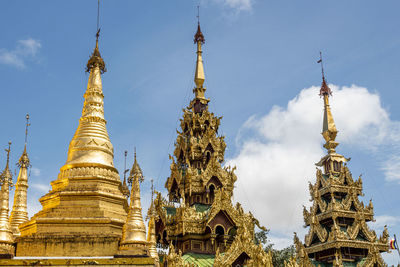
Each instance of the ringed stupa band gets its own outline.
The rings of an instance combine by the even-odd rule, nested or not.
[[[86,90],[83,95],[83,107],[76,131],[69,144],[67,160],[51,183],[51,190],[39,199],[42,206],[40,211],[28,218],[27,200],[30,162],[27,139],[30,116],[26,116],[26,131],[24,148],[18,163],[19,172],[15,180],[13,206],[9,211],[10,190],[14,184],[10,164],[11,142],[6,150],[6,165],[1,174],[0,231],[0,266],[180,266],[217,266],[273,266],[272,254],[255,242],[256,229],[267,230],[250,211],[245,211],[240,203],[232,202],[237,179],[235,169],[224,165],[226,144],[223,136],[218,132],[222,119],[210,111],[211,99],[206,97],[206,79],[203,60],[203,48],[206,40],[199,22],[194,37],[196,53],[193,95],[183,112],[173,151],[170,157],[170,174],[165,180],[166,196],[152,188],[150,208],[146,211],[142,211],[141,184],[146,177],[140,166],[140,153],[134,153],[133,164],[126,178],[126,167],[120,174],[114,165],[114,148],[107,130],[102,76],[106,71],[106,64],[100,53],[100,28],[97,32],[94,49],[85,68],[89,75]],[[367,206],[358,199],[363,194],[362,177],[354,180],[348,166],[349,159],[336,152],[338,132],[330,106],[332,92],[327,82],[323,71],[320,91],[323,123],[322,136],[325,141],[326,155],[317,162],[316,182],[310,185],[311,208],[303,210],[305,226],[308,232],[303,243],[295,233],[294,240],[297,255],[284,265],[290,267],[330,266],[335,267],[353,266],[357,267],[386,266],[380,254],[388,251],[389,233],[387,228],[378,236],[366,223],[374,220],[374,210],[372,200]],[[228,103],[215,103],[221,106]]]

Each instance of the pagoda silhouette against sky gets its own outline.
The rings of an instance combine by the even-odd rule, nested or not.
[[[325,141],[324,147],[328,153],[317,163],[316,182],[309,185],[312,207],[308,210],[304,207],[303,213],[305,225],[308,229],[308,233],[305,237],[305,241],[303,245],[295,233],[294,241],[297,253],[297,262],[293,260],[286,267],[293,267],[297,266],[304,267],[319,266],[323,267],[327,266],[338,267],[346,266],[369,267],[377,267],[386,266],[380,253],[388,251],[388,242],[389,235],[386,226],[381,236],[377,237],[376,233],[368,227],[367,222],[373,221],[374,216],[372,200],[366,207],[359,197],[363,195],[361,175],[357,180],[353,179],[350,171],[347,166],[349,159],[337,153],[335,148],[340,144],[336,141],[337,131],[328,99],[333,94],[326,81],[324,71],[322,67],[322,82],[320,94],[324,102],[324,110],[322,135]],[[322,66],[322,56],[319,62]]]
[[[167,266],[184,266],[192,264],[199,264],[194,266],[256,266],[272,266],[271,255],[265,253],[261,246],[254,243],[254,232],[255,226],[259,222],[249,213],[245,213],[239,203],[233,205],[232,200],[234,185],[237,179],[233,169],[229,167],[222,167],[226,145],[223,136],[218,136],[218,129],[222,117],[217,117],[207,109],[210,100],[205,97],[206,88],[204,87],[205,77],[202,56],[202,45],[206,41],[198,23],[197,31],[194,37],[194,42],[197,46],[197,56],[195,78],[194,98],[184,112],[177,138],[174,153],[171,157],[171,173],[166,182],[165,186],[168,191],[168,200],[164,199],[159,192],[155,201],[155,205],[157,213],[156,227],[157,241],[161,246],[169,247],[169,254],[166,261]]]

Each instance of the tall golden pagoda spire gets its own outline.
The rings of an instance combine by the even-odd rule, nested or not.
[[[193,90],[196,99],[200,99],[203,104],[205,104],[209,101],[204,101],[206,100],[204,94],[207,88],[203,87],[203,86],[205,79],[204,69],[202,55],[202,44],[206,43],[205,42],[205,39],[200,27],[200,23],[199,14],[197,16],[198,20],[198,24],[197,31],[194,36],[194,43],[197,44],[197,50],[196,55],[197,53],[196,67],[194,81],[196,86]],[[198,13],[199,11],[199,6],[198,8]]]
[[[323,127],[322,134],[326,142],[324,146],[330,154],[335,152],[335,147],[339,144],[335,140],[338,132],[336,128],[334,120],[331,111],[329,102],[329,98],[332,94],[331,90],[326,82],[323,65],[322,57],[322,53],[320,51],[320,60],[318,61],[321,65],[322,77],[322,83],[320,91],[320,96],[324,98],[324,108]]]
[[[25,141],[24,150],[19,160],[18,165],[20,169],[19,172],[15,188],[14,201],[13,206],[10,217],[10,222],[13,233],[15,237],[20,235],[19,225],[28,221],[27,202],[28,177],[28,169],[30,165],[30,161],[27,152],[27,145],[28,127],[30,126],[29,119],[29,114],[26,115],[26,120]]]
[[[106,71],[105,64],[100,54],[98,41],[100,29],[96,35],[96,46],[87,64],[87,71],[89,74],[87,89],[84,95],[85,100],[79,124],[74,136],[70,143],[69,148],[67,161],[61,170],[69,169],[73,167],[82,167],[94,164],[98,166],[102,166],[115,171],[113,160],[113,148],[108,135],[106,127],[106,121],[104,118],[104,97],[102,87],[101,74]]]
[[[106,71],[104,62],[99,51],[99,29],[96,35],[96,44],[93,52],[87,64],[89,75],[82,112],[78,127],[69,145],[67,161],[61,169],[57,179],[51,182],[52,190],[40,199],[43,209],[34,215],[31,220],[19,226],[21,234],[17,248],[16,256],[112,256],[117,252],[122,234],[122,229],[127,216],[128,206],[127,200],[122,191],[122,183],[113,162],[113,147],[108,136],[104,114],[104,107],[101,74]]]
[[[329,152],[316,165],[323,168],[317,168],[315,183],[310,183],[309,187],[312,205],[308,210],[305,206],[303,212],[305,226],[308,230],[303,245],[295,234],[295,240],[297,259],[293,261],[286,267],[305,266],[356,266],[360,267],[373,266],[386,266],[380,254],[388,251],[389,232],[385,226],[382,235],[377,236],[376,232],[369,228],[368,222],[374,221],[374,212],[372,201],[367,206],[358,197],[363,196],[362,177],[354,180],[346,162],[350,160],[335,152],[335,148],[338,144],[335,140],[337,131],[329,105],[329,98],[331,91],[327,85],[322,66],[322,83],[320,95],[324,97],[324,117],[322,134],[326,142],[324,146]],[[322,64],[322,55],[318,62]]]
[[[151,202],[149,210],[148,209],[147,219],[149,219],[148,226],[148,235],[147,239],[149,252],[150,256],[155,259],[155,266],[159,266],[159,258],[158,253],[156,247],[157,241],[155,227],[155,219],[157,215],[156,212],[154,204],[154,191],[153,178],[151,181]]]
[[[140,183],[144,180],[143,176],[142,171],[137,161],[136,154],[136,150],[135,148],[134,157],[134,163],[127,181],[132,185],[130,197],[131,197],[127,220],[123,227],[123,232],[121,241],[121,245],[117,256],[128,255],[148,255],[148,244],[146,238],[146,230],[143,219],[142,215],[142,211],[140,195]]]
[[[338,131],[335,124],[331,110],[329,102],[329,98],[332,94],[332,92],[328,85],[326,81],[323,64],[322,58],[322,54],[320,51],[320,58],[317,62],[321,64],[322,82],[319,95],[323,97],[324,105],[323,125],[322,130],[322,135],[326,142],[324,145],[328,152],[328,154],[321,159],[316,165],[319,166],[324,166],[327,172],[332,171],[338,168],[335,162],[346,162],[350,160],[339,154],[337,154],[335,149],[339,143],[335,141]]]
[[[204,68],[203,64],[202,55],[202,44],[206,43],[205,42],[205,39],[201,31],[200,24],[199,22],[198,25],[197,31],[194,37],[194,43],[197,44],[197,50],[196,55],[197,53],[196,67],[195,76],[194,80],[196,85],[197,90],[198,89],[202,88],[205,80]]]
[[[0,195],[0,258],[9,258],[13,257],[14,253],[14,248],[13,243],[14,239],[9,220],[9,189],[12,185],[12,176],[11,172],[9,168],[9,157],[11,149],[11,142],[9,142],[8,150],[6,148],[7,156],[7,161],[6,166],[0,177],[1,188]]]
[[[190,109],[193,109],[194,112],[197,113],[201,112],[207,109],[207,105],[210,100],[205,98],[205,94],[206,88],[202,85],[204,85],[205,79],[204,69],[202,55],[202,46],[205,42],[205,39],[200,27],[199,14],[198,17],[198,25],[196,34],[194,36],[194,43],[197,44],[197,50],[196,55],[197,53],[196,67],[194,80],[195,84],[195,88],[193,90],[195,97],[191,102],[189,106]]]

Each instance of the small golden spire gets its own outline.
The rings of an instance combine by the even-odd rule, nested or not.
[[[156,238],[155,225],[156,211],[154,205],[154,190],[153,179],[151,179],[151,204],[148,213],[149,222],[148,223],[148,234],[147,241],[149,245],[148,246],[150,256],[155,259],[155,266],[159,266],[159,258],[158,253],[156,247],[156,242],[157,244]]]
[[[134,182],[134,177],[138,177],[139,181],[139,182],[143,182],[144,178],[143,177],[142,171],[137,161],[136,152],[136,146],[134,149],[134,163],[132,167],[130,172],[130,176],[128,178],[128,182],[131,184],[135,183]],[[139,198],[140,196],[140,191],[139,193]]]
[[[27,202],[28,177],[28,170],[30,163],[26,148],[27,146],[27,142],[28,126],[30,126],[29,119],[29,114],[27,114],[26,117],[25,143],[24,150],[19,160],[18,164],[17,164],[20,168],[15,188],[14,201],[13,206],[10,217],[10,222],[13,233],[15,237],[20,236],[20,232],[18,227],[19,225],[28,221]]]
[[[6,166],[0,177],[1,186],[0,199],[0,257],[5,258],[9,258],[13,257],[15,249],[13,245],[13,241],[14,241],[10,223],[9,220],[9,189],[12,185],[12,176],[11,172],[9,168],[9,157],[11,149],[11,142],[9,142],[9,147],[5,150],[7,153],[7,161]]]
[[[327,143],[323,146],[328,149],[329,153],[335,153],[335,147],[339,144],[335,140],[338,132],[336,128],[334,120],[331,111],[329,103],[329,96],[332,95],[331,89],[329,87],[326,82],[323,65],[322,58],[322,54],[320,51],[320,60],[317,62],[321,64],[322,76],[322,83],[320,91],[320,96],[324,98],[324,108],[323,127],[322,134],[326,142]]]
[[[198,24],[197,31],[194,37],[194,43],[197,44],[197,56],[196,67],[195,76],[194,80],[196,87],[194,90],[197,99],[198,98],[204,99],[204,95],[205,89],[203,86],[205,79],[204,69],[202,57],[202,44],[206,43],[205,42],[205,39],[203,34],[202,34],[200,26],[200,22],[198,20]]]
[[[132,184],[131,193],[131,199],[127,218],[126,222],[123,227],[123,232],[121,241],[121,245],[119,249],[119,255],[148,255],[148,243],[146,239],[146,231],[142,215],[142,211],[140,195],[140,183],[144,180],[142,172],[136,158],[136,150],[135,148],[134,159],[134,163],[127,181]]]

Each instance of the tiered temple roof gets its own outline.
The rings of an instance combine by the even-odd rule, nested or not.
[[[309,210],[304,207],[304,217],[305,225],[309,230],[306,236],[304,246],[295,235],[295,242],[299,266],[305,267],[312,266],[338,266],[386,266],[382,259],[380,253],[388,250],[388,239],[389,235],[386,226],[381,236],[377,236],[375,232],[368,227],[367,222],[373,221],[374,214],[372,200],[367,206],[358,198],[363,195],[362,190],[362,180],[361,176],[355,181],[347,165],[349,159],[337,153],[335,149],[338,144],[336,140],[337,131],[329,104],[329,98],[331,91],[327,84],[324,75],[320,95],[324,99],[323,136],[326,142],[324,146],[328,152],[317,164],[316,182],[309,185],[312,206]],[[293,260],[288,266],[297,266]]]
[[[205,40],[199,25],[193,42],[197,45],[197,56],[195,77],[194,81],[196,86],[193,90],[195,96],[184,112],[177,138],[174,153],[171,157],[171,174],[165,185],[168,191],[169,197],[168,201],[158,193],[154,203],[157,211],[156,231],[158,244],[171,249],[168,258],[168,266],[181,266],[193,264],[200,264],[200,266],[232,266],[241,265],[246,263],[250,266],[271,266],[271,259],[260,246],[254,244],[254,228],[257,221],[250,213],[244,213],[239,203],[234,206],[231,199],[233,194],[234,184],[237,179],[232,168],[222,166],[226,146],[223,136],[218,136],[218,130],[221,118],[216,116],[208,110],[209,99],[205,98],[206,89],[203,85],[205,80],[202,56],[202,46]]]

